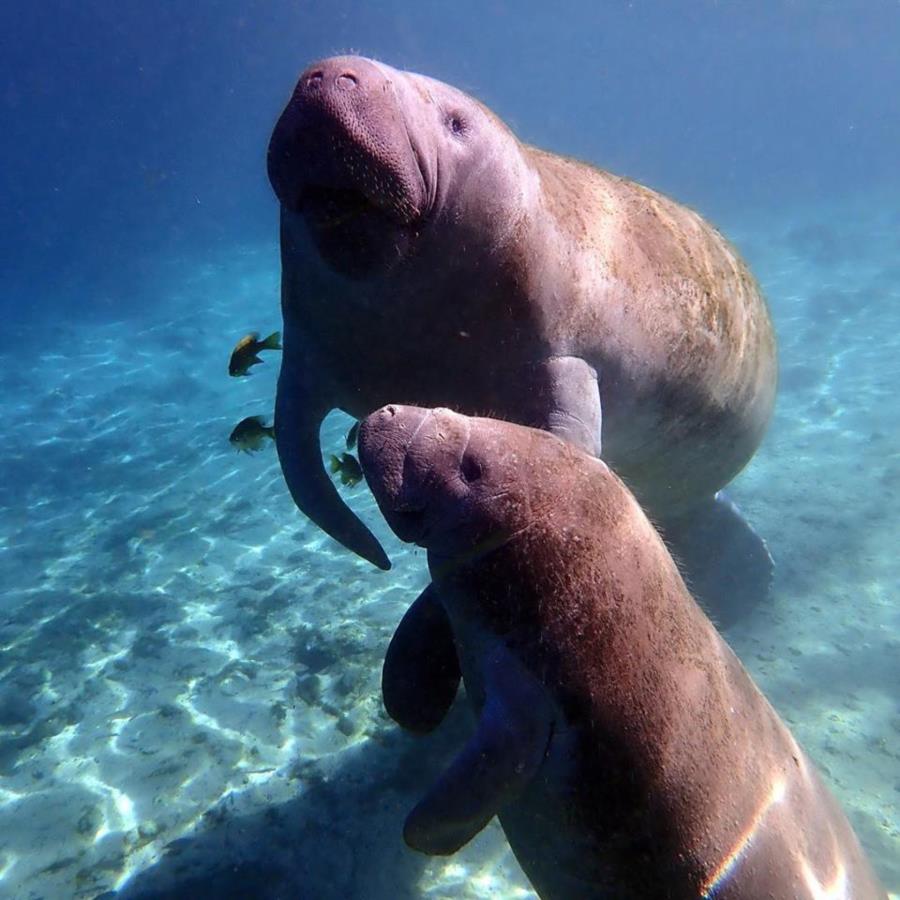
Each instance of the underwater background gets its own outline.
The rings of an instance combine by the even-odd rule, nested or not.
[[[642,181],[701,211],[737,245],[763,286],[778,330],[782,370],[776,416],[762,448],[729,491],[771,547],[777,566],[772,600],[724,635],[834,788],[889,892],[900,896],[900,51],[900,3],[890,0],[715,2],[342,2],[11,1],[0,6],[0,418],[4,427],[0,473],[0,898],[184,897],[427,898],[534,897],[495,823],[453,858],[428,860],[404,848],[401,823],[467,727],[461,710],[428,739],[400,734],[380,705],[380,666],[396,623],[427,580],[424,554],[393,539],[364,485],[341,490],[380,538],[395,564],[386,574],[353,557],[305,521],[288,496],[272,446],[254,455],[235,454],[227,435],[245,415],[271,415],[279,357],[269,354],[250,379],[228,379],[228,355],[241,334],[280,329],[277,205],[264,174],[267,138],[299,72],[315,58],[351,50],[437,77],[480,97],[528,141]],[[350,419],[336,413],[325,422],[323,451],[340,451]]]

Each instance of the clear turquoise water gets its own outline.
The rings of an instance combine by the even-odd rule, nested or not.
[[[495,824],[450,860],[426,860],[402,847],[401,822],[465,727],[460,715],[427,741],[399,734],[380,707],[379,670],[392,629],[426,580],[424,556],[395,542],[363,485],[344,492],[387,547],[396,567],[382,574],[344,552],[303,520],[287,496],[272,446],[253,456],[235,454],[226,437],[244,415],[272,414],[277,355],[240,382],[227,377],[228,352],[241,334],[279,328],[276,212],[263,175],[264,140],[296,72],[312,57],[351,46],[457,82],[492,103],[528,138],[639,177],[708,213],[745,254],[769,298],[781,343],[782,381],[772,431],[731,492],[771,547],[778,567],[772,603],[725,635],[834,787],[889,890],[900,895],[900,513],[900,190],[890,171],[899,146],[895,68],[883,68],[899,18],[891,4],[836,7],[820,18],[805,4],[767,4],[760,20],[701,4],[680,24],[651,3],[632,13],[522,14],[500,3],[481,13],[462,5],[450,22],[437,6],[372,11],[235,4],[225,17],[209,3],[188,11],[98,4],[9,20],[5,58],[4,231],[0,405],[4,434],[0,489],[0,898],[90,898],[120,888],[124,897],[532,897]],[[324,452],[341,447],[348,420],[335,413],[322,431]]]

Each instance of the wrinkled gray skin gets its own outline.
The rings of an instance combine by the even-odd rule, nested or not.
[[[403,726],[424,732],[436,727],[451,704],[460,673],[478,721],[471,739],[407,818],[403,834],[409,846],[429,854],[453,854],[497,815],[518,861],[543,900],[747,900],[837,897],[852,900],[886,898],[846,818],[795,740],[688,592],[665,546],[629,491],[604,463],[543,431],[439,410],[392,406],[373,413],[359,428],[361,466],[383,513],[399,538],[427,547],[432,583],[406,614],[388,652],[383,681],[386,708]],[[460,668],[452,675],[449,655],[423,653],[422,638],[432,645],[452,641]]]
[[[360,418],[387,402],[409,402],[489,415],[547,429],[596,454],[601,455],[626,480],[671,541],[700,522],[699,555],[727,553],[708,549],[709,534],[724,533],[732,510],[711,510],[715,494],[746,464],[761,440],[772,411],[776,378],[775,341],[765,304],[749,271],[726,241],[697,214],[634,182],[523,144],[490,110],[450,85],[364,58],[338,57],[315,63],[303,73],[271,136],[268,173],[281,205],[283,356],[276,406],[277,447],[285,478],[297,506],[337,540],[384,569],[390,565],[375,537],[345,507],[323,468],[318,432],[323,416],[334,407]],[[750,535],[750,563],[766,569],[770,561],[759,540]],[[682,556],[693,555],[687,538]]]

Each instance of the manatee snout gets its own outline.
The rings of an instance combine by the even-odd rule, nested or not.
[[[291,212],[304,214],[314,227],[330,229],[359,217],[364,212],[378,211],[398,224],[408,224],[420,215],[425,203],[422,176],[406,130],[403,111],[394,82],[403,74],[362,57],[342,56],[318,61],[302,72],[293,93],[274,130],[269,144],[267,165],[270,182],[282,206]]]
[[[437,523],[442,523],[446,506],[461,498],[466,491],[459,470],[468,440],[468,420],[446,409],[429,410],[410,406],[389,405],[377,410],[361,423],[358,438],[359,458],[365,477],[387,522],[402,541],[421,543]]]
[[[409,482],[404,483],[404,473],[406,458],[410,443],[429,414],[427,410],[411,407],[388,405],[374,412],[361,422],[358,434],[358,449],[360,462],[367,481],[380,507],[393,513],[420,512],[424,507],[424,497],[410,497]]]

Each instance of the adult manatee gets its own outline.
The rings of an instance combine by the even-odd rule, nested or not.
[[[714,499],[755,452],[771,415],[776,383],[775,341],[766,305],[750,273],[728,242],[696,213],[639,184],[579,162],[523,144],[497,116],[476,100],[449,85],[365,58],[344,56],[319,61],[304,71],[270,138],[268,174],[281,205],[283,356],[276,406],[277,449],[287,483],[297,506],[339,542],[384,569],[390,565],[377,540],[344,505],[324,470],[319,444],[320,421],[334,407],[360,418],[388,401],[450,407],[548,429],[596,455],[601,455],[630,486],[686,564],[701,594],[708,576],[722,594],[721,571],[755,572],[730,581],[732,590],[764,594],[772,570],[768,552],[730,504]],[[709,577],[707,559],[725,561]]]

